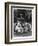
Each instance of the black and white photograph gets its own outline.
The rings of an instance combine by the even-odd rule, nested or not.
[[[6,25],[5,38],[6,41],[4,42],[13,43],[18,43],[31,42],[36,42],[37,40],[37,4],[33,4],[25,3],[16,3],[12,2],[14,3],[10,2],[12,3],[8,2],[10,3],[5,4],[6,11],[5,16],[6,14]]]
[[[27,9],[29,10],[23,9],[14,9],[14,36],[20,36],[18,37],[24,36],[22,37],[27,36],[33,35],[32,34],[32,29],[31,31],[32,27],[32,10]]]

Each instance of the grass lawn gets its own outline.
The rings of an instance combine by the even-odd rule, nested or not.
[[[21,36],[19,37],[24,36],[31,36],[32,35],[32,31],[28,31],[30,32],[18,33],[14,33],[15,38],[16,37]]]

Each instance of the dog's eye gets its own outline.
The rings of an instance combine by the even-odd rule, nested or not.
[[[16,16],[19,18],[20,18],[20,15]]]

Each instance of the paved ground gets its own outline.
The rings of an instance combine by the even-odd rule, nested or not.
[[[20,36],[20,37],[23,36],[23,37],[26,36],[31,36],[32,35],[32,31],[28,32],[22,33],[14,33],[14,35],[15,37]]]

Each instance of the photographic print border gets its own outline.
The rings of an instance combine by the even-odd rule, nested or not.
[[[5,2],[5,44],[9,44],[18,43],[26,43],[33,42],[37,42],[37,4],[25,3],[13,2]],[[13,42],[9,42],[9,4],[16,4],[27,5],[31,5],[36,6],[36,21],[35,19],[36,23],[36,35],[34,36],[36,36],[35,40],[31,41],[23,41]]]

